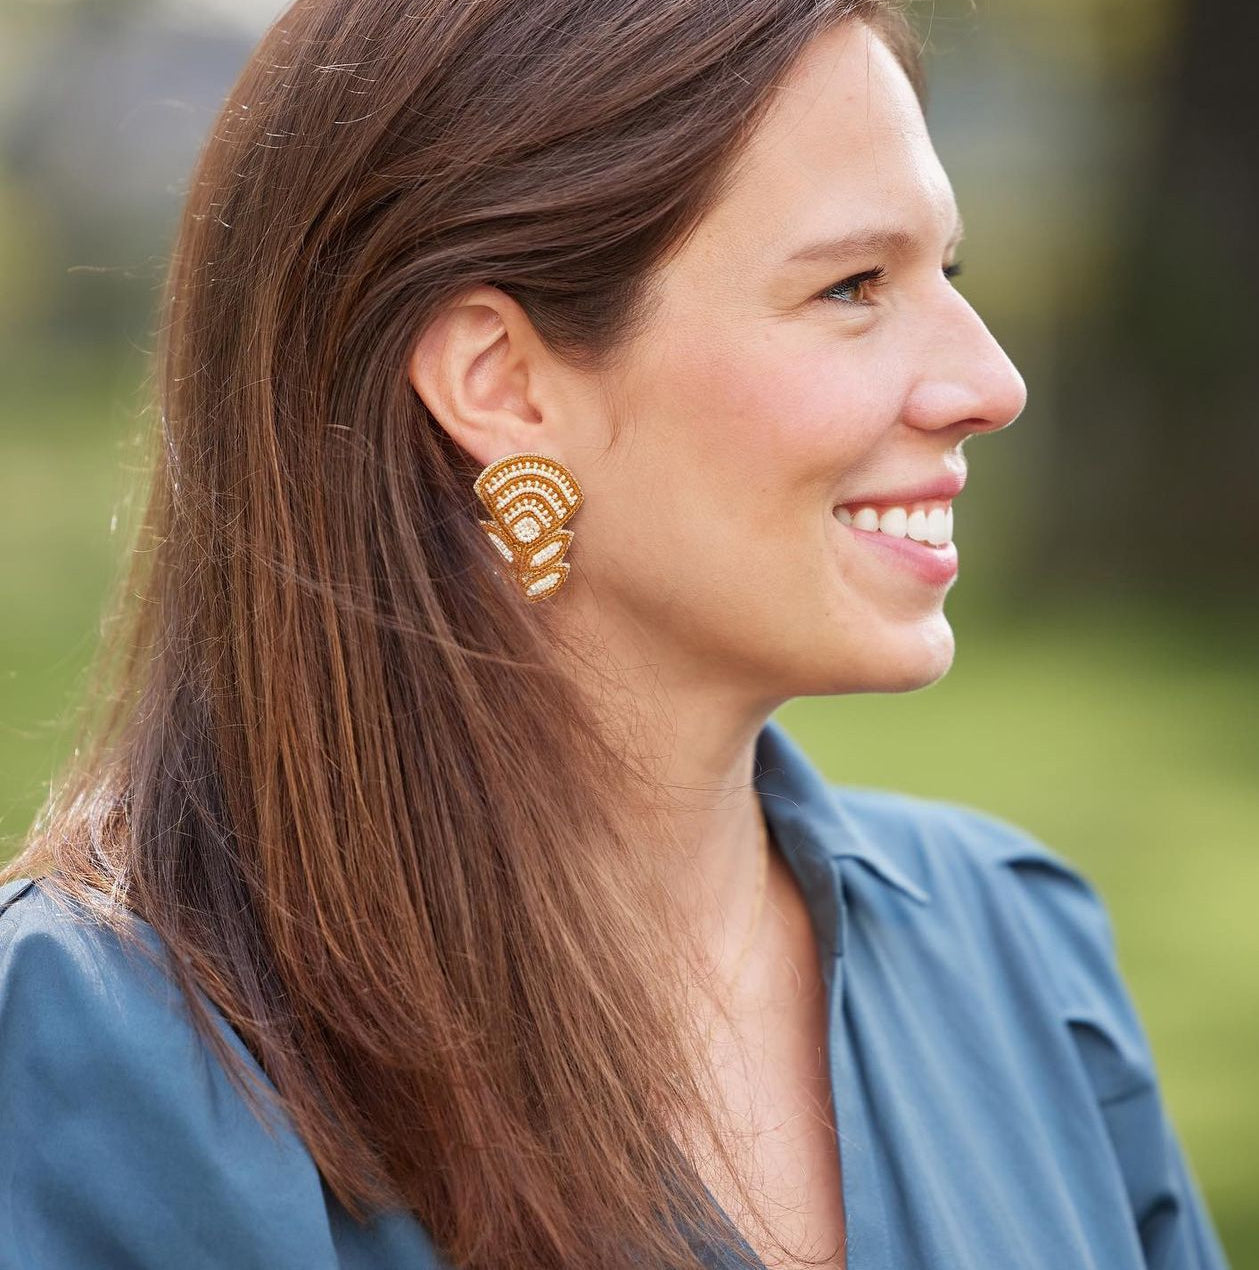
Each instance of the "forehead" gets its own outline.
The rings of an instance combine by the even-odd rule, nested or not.
[[[796,247],[872,223],[899,226],[928,240],[951,236],[957,212],[950,184],[934,151],[914,89],[886,44],[863,23],[849,21],[817,38],[806,50],[782,85],[739,161],[737,173],[723,200],[708,216],[705,237],[749,248],[759,256],[772,248],[775,260],[786,260]]]

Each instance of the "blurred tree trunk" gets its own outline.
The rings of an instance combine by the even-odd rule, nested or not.
[[[1257,598],[1259,585],[1259,108],[1254,61],[1259,42],[1259,6],[1239,0],[1181,0],[1180,26],[1161,69],[1163,110],[1147,171],[1132,189],[1132,205],[1120,211],[1121,240],[1113,273],[1098,280],[1094,304],[1061,315],[1059,378],[1052,391],[1056,436],[1049,550],[1063,576],[1188,596]]]

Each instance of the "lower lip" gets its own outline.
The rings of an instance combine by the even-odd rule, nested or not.
[[[882,554],[891,562],[899,564],[926,584],[937,587],[947,586],[956,579],[958,571],[958,556],[955,544],[950,542],[940,547],[926,545],[908,537],[900,538],[877,531],[859,530],[836,519],[836,524],[859,542]]]

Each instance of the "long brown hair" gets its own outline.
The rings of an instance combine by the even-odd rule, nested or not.
[[[651,273],[712,206],[774,89],[812,38],[840,21],[865,20],[888,42],[923,98],[918,42],[895,0],[300,0],[267,32],[229,96],[194,171],[172,258],[155,353],[152,483],[116,616],[92,679],[101,689],[77,757],[3,877],[51,876],[66,897],[113,896],[102,912],[124,932],[131,912],[156,928],[201,1032],[260,1112],[262,1097],[196,1000],[203,990],[257,1058],[335,1195],[355,1217],[391,1204],[409,1208],[454,1265],[473,1267],[698,1265],[670,1213],[715,1230],[720,1214],[676,1143],[679,1126],[699,1123],[728,1169],[736,1169],[706,1108],[702,1053],[680,989],[665,899],[649,885],[624,815],[642,779],[563,668],[549,604],[529,605],[498,577],[470,489],[477,471],[411,389],[405,368],[417,335],[448,299],[487,280],[519,300],[549,348],[583,368],[609,367],[650,315]]]

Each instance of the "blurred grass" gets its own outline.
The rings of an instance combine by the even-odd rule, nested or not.
[[[133,470],[140,456],[130,443],[139,434],[139,360],[103,355],[60,362],[7,364],[0,371],[5,391],[0,404],[0,541],[5,544],[0,571],[0,836],[0,855],[9,855],[41,800],[67,746],[66,714],[84,681],[85,666],[98,637],[102,605],[122,562],[130,510],[125,498],[138,483]]]
[[[953,670],[934,686],[913,693],[798,700],[778,713],[832,779],[946,798],[1003,815],[1028,829],[1087,872],[1108,902],[1124,971],[1151,1039],[1169,1108],[1235,1267],[1259,1265],[1259,1212],[1252,1199],[1259,1125],[1255,967],[1259,965],[1259,926],[1252,914],[1259,889],[1258,670],[1252,624],[1234,615],[1109,595],[1058,600],[1012,616],[967,573],[967,538],[985,533],[981,514],[958,528],[963,575],[947,603],[958,646]],[[0,540],[6,544],[0,590],[0,856],[14,850],[67,749],[66,711],[77,696],[98,629],[101,606],[126,544],[127,493],[134,485],[140,362],[114,357],[93,364],[18,368],[6,376],[6,399],[0,407]]]

